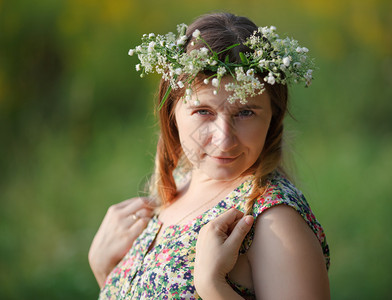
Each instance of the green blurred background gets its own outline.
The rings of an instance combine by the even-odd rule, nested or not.
[[[175,30],[175,25],[182,22],[189,23],[200,14],[216,10],[224,10],[247,16],[259,25],[275,25],[280,33],[288,33],[310,49],[319,66],[311,88],[293,87],[291,110],[296,119],[287,121],[290,153],[296,162],[296,182],[304,192],[318,218],[325,228],[331,249],[332,264],[329,272],[333,299],[390,299],[392,278],[392,206],[391,202],[392,188],[392,62],[391,5],[389,0],[298,0],[292,1],[272,0],[266,1],[202,0],[196,1],[76,0],[0,1],[0,299],[96,299],[98,294],[98,287],[88,265],[87,256],[90,243],[108,207],[112,204],[139,194],[142,181],[152,170],[156,136],[156,129],[152,104],[159,77],[141,80],[134,68],[137,59],[127,56],[128,49],[135,46],[144,32],[164,33]]]

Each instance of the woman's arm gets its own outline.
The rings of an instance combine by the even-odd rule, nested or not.
[[[316,237],[310,228],[299,214],[291,207],[284,205],[280,205],[269,209],[258,217],[255,230],[255,236],[251,247],[248,252],[248,258],[252,268],[252,274],[256,295],[258,299],[299,299],[303,300],[326,299],[330,299],[330,293],[328,276],[321,247]]]
[[[200,231],[196,246],[196,255],[194,276],[195,286],[198,293],[204,300],[212,299],[216,300],[223,299],[242,299],[230,286],[226,281],[226,276],[233,268],[238,258],[238,254],[241,243],[250,229],[253,223],[253,218],[250,216],[243,217],[243,213],[235,209],[231,209],[220,216],[203,227]]]
[[[101,289],[102,288],[106,278],[112,270],[124,256],[131,247],[134,241],[146,227],[153,213],[152,207],[148,205],[147,198],[132,198],[124,201],[110,207],[107,212],[98,231],[95,236],[91,245],[88,256],[90,266]]]

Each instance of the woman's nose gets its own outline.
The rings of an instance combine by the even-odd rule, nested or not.
[[[231,118],[229,117],[218,117],[214,123],[214,128],[212,137],[211,141],[220,151],[225,152],[229,151],[238,145],[238,141],[236,136],[235,127]]]

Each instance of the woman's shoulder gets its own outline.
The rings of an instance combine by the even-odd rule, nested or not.
[[[296,210],[301,213],[307,213],[310,209],[309,205],[302,192],[284,175],[280,172],[276,171],[271,174],[271,175],[267,182],[266,188],[263,194],[256,198],[253,207],[253,215],[256,217],[264,211],[270,208],[278,205],[285,204],[292,207]]]
[[[252,213],[255,219],[259,218],[266,212],[272,212],[270,209],[274,207],[285,206],[285,210],[289,207],[298,213],[311,229],[316,236],[323,250],[327,267],[329,267],[329,249],[323,228],[316,218],[302,192],[284,175],[280,172],[276,171],[270,177],[268,181],[267,186],[263,194],[256,198],[253,207]],[[249,248],[254,238],[255,228],[252,227],[241,248],[242,253],[246,252]],[[283,209],[279,209],[278,215],[282,212],[285,213]]]

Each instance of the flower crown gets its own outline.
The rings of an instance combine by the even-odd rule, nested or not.
[[[162,75],[163,80],[169,81],[169,87],[161,103],[161,107],[172,89],[186,88],[184,96],[185,101],[190,100],[193,92],[192,83],[200,72],[205,71],[214,73],[203,81],[206,85],[210,82],[215,88],[213,92],[216,96],[222,77],[226,75],[232,76],[233,81],[224,85],[226,91],[233,93],[227,99],[231,104],[238,100],[242,103],[246,103],[248,97],[252,97],[262,93],[265,89],[264,82],[272,85],[276,83],[285,84],[304,82],[307,87],[311,84],[314,62],[307,55],[308,49],[300,46],[296,40],[288,38],[280,39],[274,26],[266,27],[259,27],[243,44],[254,51],[245,53],[239,52],[241,63],[231,63],[228,56],[222,62],[217,56],[241,44],[234,44],[219,52],[214,52],[203,38],[198,28],[192,34],[194,40],[190,43],[200,42],[204,44],[202,48],[191,50],[188,54],[183,47],[189,39],[185,34],[188,25],[182,24],[177,26],[178,36],[170,32],[166,35],[144,34],[142,38],[142,43],[134,49],[130,49],[128,53],[131,56],[136,53],[140,61],[136,66],[136,70],[141,72],[141,78],[146,74],[155,72]],[[256,74],[265,76],[260,82],[261,77]]]

